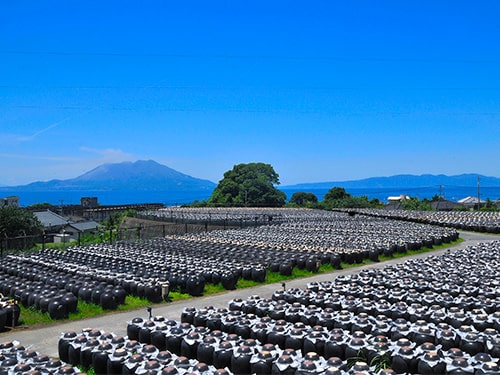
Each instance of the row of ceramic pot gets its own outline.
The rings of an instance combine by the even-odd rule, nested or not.
[[[387,220],[373,219],[359,221],[346,215],[336,214],[320,218],[307,216],[302,220],[298,214],[284,224],[241,230],[219,231],[192,236],[160,238],[143,242],[107,244],[71,248],[64,252],[48,249],[24,256],[10,256],[0,269],[12,276],[20,276],[24,279],[42,281],[58,285],[60,289],[65,288],[64,283],[75,276],[91,278],[91,280],[122,286],[127,293],[159,302],[164,299],[167,283],[169,290],[178,290],[196,296],[201,295],[207,283],[220,284],[227,289],[235,289],[240,278],[261,282],[265,280],[269,269],[290,276],[294,267],[303,268],[315,273],[321,264],[329,263],[337,269],[342,261],[349,263],[360,263],[367,258],[377,261],[380,254],[390,255],[423,246],[428,242],[427,246],[455,239],[457,234],[446,229],[391,221],[389,229]]]
[[[153,345],[159,349],[220,366],[221,363],[229,366],[231,359],[240,348],[246,347],[248,364],[259,359],[251,357],[266,352],[281,352],[293,350],[298,356],[305,357],[314,353],[325,363],[329,360],[344,364],[343,368],[359,359],[370,362],[384,361],[384,365],[391,366],[396,373],[416,372],[418,368],[435,367],[434,372],[427,371],[423,373],[444,373],[443,368],[450,372],[465,367],[478,371],[489,368],[491,374],[498,369],[498,356],[500,356],[500,340],[497,340],[495,350],[487,353],[485,341],[477,340],[478,336],[465,330],[458,335],[450,329],[440,331],[438,341],[435,337],[437,329],[431,331],[428,326],[423,325],[408,338],[403,328],[398,332],[394,330],[385,331],[381,330],[375,334],[337,328],[328,331],[322,326],[309,326],[301,322],[291,324],[285,321],[277,321],[267,317],[259,318],[252,314],[246,314],[222,308],[207,307],[203,309],[186,308],[181,317],[181,322],[156,317],[150,320],[138,318],[128,322],[127,331],[128,337],[143,343]],[[211,313],[220,315],[219,325],[212,323],[196,326],[187,322],[192,319],[195,324],[209,323]],[[327,369],[316,366],[315,371],[321,372]],[[372,367],[367,373],[376,373]],[[222,362],[222,355],[226,357],[226,362]],[[200,313],[206,316],[200,320]]]
[[[403,250],[419,248],[423,246],[431,247],[446,242],[452,241],[458,238],[458,232],[454,229],[422,224],[364,216],[351,217],[345,214],[330,212],[322,215],[322,220],[307,219],[287,222],[279,225],[270,225],[240,230],[213,231],[188,235],[193,241],[202,241],[210,243],[222,243],[228,246],[235,244],[242,246],[253,246],[258,248],[279,250],[283,249],[314,253],[334,252],[340,254],[351,251],[362,250],[377,250],[381,252],[394,248]]]
[[[271,223],[278,223],[304,221],[319,221],[328,220],[334,213],[327,211],[289,208],[192,208],[171,207],[163,209],[141,213],[141,217],[160,219],[175,222],[183,221],[196,222],[233,222],[237,225],[241,221],[255,221]],[[428,224],[437,225],[484,232],[500,233],[500,216],[499,212],[469,211],[425,211],[403,210],[355,209],[337,209],[338,212],[355,213],[390,219],[398,219]]]
[[[242,340],[234,335],[225,337],[214,332],[214,336],[204,335],[201,343],[197,337],[204,333],[194,331],[179,340],[171,340],[169,350],[164,345],[160,348],[148,343],[140,343],[136,340],[102,332],[92,328],[79,334],[72,332],[65,333],[59,338],[58,350],[61,358],[84,368],[92,368],[97,374],[189,374],[287,374],[319,372],[334,374],[350,374],[360,370],[373,371],[375,367],[359,362],[353,366],[338,358],[324,359],[316,353],[311,352],[304,355],[299,351],[291,349],[283,350],[273,345],[260,345],[256,340]],[[347,371],[348,367],[353,367],[353,371]]]
[[[403,210],[384,210],[362,209],[350,209],[350,211],[365,215],[390,219],[396,219],[413,221],[427,224],[451,227],[462,230],[468,230],[481,232],[500,233],[500,212],[470,211],[425,211]]]
[[[417,346],[413,345],[402,339],[390,345],[380,337],[368,340],[360,335],[352,339],[345,349],[347,360],[336,355],[338,351],[327,348],[322,355],[315,351],[305,352],[299,349],[287,348],[283,349],[278,345],[270,343],[263,344],[253,339],[244,339],[235,334],[226,334],[220,331],[210,331],[184,323],[179,323],[157,317],[149,322],[136,317],[129,325],[155,325],[179,332],[170,334],[160,347],[145,342],[141,343],[129,337],[121,337],[94,329],[85,331],[80,334],[73,332],[64,333],[59,340],[59,354],[61,358],[85,368],[91,367],[99,374],[175,374],[179,373],[210,374],[344,374],[443,373],[478,373],[493,374],[499,370],[497,359],[483,353],[471,356],[459,349],[442,350],[439,346],[427,343]],[[311,342],[311,349],[315,349],[318,345]],[[383,370],[391,365],[392,369]]]
[[[19,321],[20,313],[20,308],[17,302],[10,298],[6,297],[0,292],[0,333],[8,327],[12,328],[18,325]]]
[[[70,365],[58,359],[48,357],[48,356],[29,349],[22,345],[18,341],[12,342],[4,342],[0,343],[0,375],[36,375],[55,374],[62,375],[81,374],[81,371],[76,367]]]
[[[40,280],[34,281],[23,278],[21,274],[16,276],[3,273],[0,273],[0,286],[5,294],[27,308],[31,308],[49,314],[52,319],[65,319],[69,317],[69,314],[77,312],[78,306],[78,300],[99,305],[108,310],[114,310],[121,304],[125,303],[126,292],[122,287],[107,283],[94,281],[90,279],[70,277],[64,279],[65,283],[62,285],[52,285]],[[40,271],[48,275],[48,270]],[[54,277],[50,280],[54,281]]]
[[[473,326],[463,325],[455,327],[442,321],[436,324],[421,320],[413,322],[408,321],[403,318],[391,319],[383,315],[373,317],[364,313],[354,314],[347,311],[341,311],[337,313],[316,310],[316,314],[311,314],[311,310],[297,309],[292,308],[293,312],[285,311],[283,320],[282,314],[276,315],[270,312],[268,316],[260,317],[252,313],[244,313],[238,310],[226,311],[219,309],[197,309],[186,308],[181,317],[181,321],[204,327],[210,330],[220,330],[226,333],[233,333],[245,338],[252,338],[257,339],[261,342],[270,342],[279,345],[283,348],[288,347],[294,342],[293,347],[305,351],[309,350],[301,347],[309,340],[319,341],[324,345],[334,336],[340,339],[339,334],[345,339],[353,335],[361,333],[367,337],[384,337],[388,340],[393,341],[403,338],[417,344],[429,342],[445,348],[459,347],[471,354],[486,352],[495,357],[500,357],[500,338],[499,331],[494,328],[487,328],[483,331],[479,331]],[[145,330],[148,327],[139,327],[136,331]],[[153,331],[157,330],[156,325],[150,325]]]

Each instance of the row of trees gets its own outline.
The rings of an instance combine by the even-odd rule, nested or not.
[[[271,165],[263,163],[236,164],[232,170],[225,172],[222,180],[218,184],[208,201],[196,202],[192,205],[199,206],[219,206],[280,207],[287,206],[325,209],[354,207],[361,208],[377,207],[381,202],[377,199],[370,200],[366,197],[353,197],[342,188],[335,187],[328,191],[321,203],[315,194],[308,192],[295,192],[287,204],[286,199],[286,194],[275,187],[279,184],[279,176]]]
[[[344,188],[334,187],[327,192],[320,202],[316,195],[310,192],[295,192],[287,203],[285,194],[275,187],[280,184],[278,175],[271,165],[263,163],[236,164],[232,170],[225,172],[224,176],[215,189],[208,201],[194,202],[193,206],[218,206],[281,207],[285,206],[314,208],[318,209],[349,208],[380,208],[383,204],[376,198],[369,200],[367,196],[356,197],[349,194]],[[441,199],[438,195],[430,199],[419,199],[415,197],[402,202],[402,209],[411,210],[432,210],[431,202]],[[492,201],[488,200],[481,209],[485,211],[498,210]],[[457,209],[468,209],[463,206]]]
[[[378,208],[382,203],[377,199],[368,200],[367,196],[355,197],[349,194],[344,188],[338,187],[334,187],[326,193],[322,201],[318,201],[317,197],[313,193],[298,192],[294,193],[289,201],[288,206],[297,207],[304,207],[329,210],[335,208]]]

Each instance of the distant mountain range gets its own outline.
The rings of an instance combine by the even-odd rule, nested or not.
[[[83,191],[87,190],[100,191],[126,190],[133,191],[205,191],[210,193],[217,186],[214,182],[193,177],[180,172],[151,160],[146,161],[141,160],[134,162],[127,162],[111,164],[104,164],[78,177],[64,180],[54,180],[43,182],[35,182],[20,186],[1,187],[3,192],[28,191],[57,191],[70,190]],[[293,185],[279,186],[280,190],[286,190],[305,191],[313,189],[329,189],[336,186],[346,188],[392,188],[411,187],[415,188],[437,186],[465,186],[470,187],[477,186],[479,176],[481,187],[500,187],[500,178],[484,176],[475,174],[465,174],[453,176],[424,174],[426,175],[399,175],[388,177],[374,177],[365,179],[348,181],[338,181],[314,183],[305,183]]]
[[[312,183],[305,183],[280,187],[283,189],[291,189],[295,190],[300,189],[328,189],[334,187],[342,187],[346,189],[353,188],[397,188],[406,187],[419,188],[436,186],[473,187],[478,185],[478,176],[480,180],[480,186],[485,187],[500,187],[500,178],[486,176],[475,174],[465,174],[450,176],[441,174],[437,175],[426,174],[422,175],[415,175],[404,174],[388,177],[375,177],[358,180]]]
[[[110,164],[103,164],[82,175],[72,179],[60,180],[54,180],[43,182],[34,182],[26,185],[2,188],[2,190],[27,190],[40,191],[63,190],[122,190],[155,191],[164,190],[202,191],[204,190],[211,191],[215,188],[216,184],[211,181],[195,178],[180,172],[151,160],[146,161],[140,160],[135,162],[126,162]]]

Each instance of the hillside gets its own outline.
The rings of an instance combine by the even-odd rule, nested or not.
[[[347,189],[352,188],[394,188],[409,187],[416,188],[445,185],[443,186],[468,187],[473,187],[478,185],[478,176],[480,179],[480,185],[483,187],[500,187],[500,178],[494,177],[484,176],[476,174],[464,174],[452,176],[442,175],[444,174],[436,175],[427,174],[421,175],[415,175],[403,174],[387,177],[375,177],[359,180],[341,181],[337,181],[314,183],[307,183],[284,186],[280,187],[283,189],[328,189],[335,186],[342,187]]]
[[[140,160],[135,162],[127,162],[111,164],[104,164],[93,169],[73,179],[61,180],[53,180],[45,182],[35,182],[22,186],[8,187],[14,191],[18,189],[38,191],[57,190],[129,190],[146,191],[169,190],[180,190],[187,191],[194,190],[198,191],[203,190],[213,190],[217,184],[210,181],[196,178],[182,173],[151,160],[145,161]]]

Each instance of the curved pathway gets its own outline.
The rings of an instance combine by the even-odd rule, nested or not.
[[[85,328],[95,328],[126,336],[127,322],[136,317],[148,318],[146,309],[112,313],[101,316],[75,321],[60,323],[56,323],[52,325],[34,329],[26,328],[17,328],[11,331],[0,333],[0,342],[19,340],[25,346],[52,357],[58,357],[57,344],[61,333],[69,331],[79,332]],[[258,295],[262,297],[270,297],[277,290],[282,288],[281,283],[274,283],[255,287],[224,292],[219,294],[155,305],[151,314],[164,316],[168,319],[179,320],[183,309],[187,306],[193,306],[199,308],[210,305],[214,306],[227,307],[227,302],[236,297],[244,299],[252,295]],[[500,240],[499,236],[481,233],[465,232],[460,232],[460,236],[464,241],[448,248],[378,263],[374,263],[367,265],[304,278],[287,281],[286,288],[296,287],[305,288],[308,282],[330,280],[338,275],[358,272],[363,269],[381,268],[389,264],[401,263],[410,258],[422,258],[441,254],[448,251],[455,251],[482,242]]]

